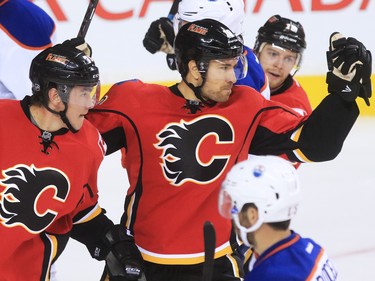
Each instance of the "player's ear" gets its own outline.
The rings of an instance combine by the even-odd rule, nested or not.
[[[48,94],[49,100],[53,105],[56,105],[61,102],[61,99],[58,93],[58,90],[55,88],[51,88],[48,90]]]
[[[189,73],[190,73],[192,77],[196,80],[198,80],[201,76],[200,72],[199,72],[197,64],[195,60],[190,60],[188,64]]]
[[[259,217],[257,208],[250,206],[252,207],[246,208],[248,209],[244,212],[246,213],[246,217],[251,226],[253,225],[258,221]]]

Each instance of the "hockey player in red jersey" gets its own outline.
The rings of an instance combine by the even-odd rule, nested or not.
[[[113,85],[97,107],[91,109],[87,117],[100,131],[107,144],[109,154],[122,148],[126,148],[126,167],[130,184],[126,198],[121,224],[134,239],[143,257],[145,274],[148,281],[182,280],[200,280],[204,258],[202,227],[206,219],[214,223],[217,233],[213,280],[242,280],[242,265],[236,251],[237,245],[236,237],[232,231],[231,221],[224,218],[218,213],[217,202],[221,184],[230,168],[238,162],[247,159],[249,153],[257,155],[278,155],[285,153],[291,161],[305,162],[316,161],[327,161],[335,158],[341,149],[344,141],[360,113],[356,101],[357,96],[366,97],[370,95],[371,55],[362,44],[356,40],[335,34],[332,38],[330,69],[327,80],[330,93],[310,116],[303,116],[285,105],[266,99],[250,87],[232,85],[246,73],[242,40],[221,23],[214,20],[207,19],[185,24],[179,31],[175,40],[175,53],[182,82],[170,87],[144,83],[138,80],[123,81]],[[343,93],[347,85],[352,91],[350,95]]]
[[[287,18],[282,17],[278,14],[270,17],[264,25],[259,28],[254,47],[254,52],[257,56],[262,67],[268,78],[271,94],[269,99],[280,102],[292,108],[302,115],[307,115],[311,113],[312,109],[307,95],[305,91],[297,81],[294,76],[300,68],[303,57],[303,53],[306,48],[305,33],[303,27],[300,23]],[[245,258],[249,257],[249,248],[244,244],[240,246],[239,251]],[[298,168],[302,164],[299,162],[293,162],[294,168]],[[254,159],[254,154],[248,157]],[[282,158],[288,158],[283,155]]]
[[[293,77],[299,69],[302,61],[303,52],[306,48],[305,34],[303,27],[300,23],[287,18],[282,17],[278,15],[273,15],[263,26],[259,28],[254,47],[254,52],[257,56],[262,67],[268,77],[272,100],[278,101],[287,105],[303,115],[311,114],[312,110],[307,94],[298,82]]]
[[[294,76],[300,68],[303,57],[303,53],[306,48],[305,33],[303,27],[300,23],[287,18],[282,17],[279,15],[274,15],[268,19],[266,23],[259,28],[254,47],[254,52],[257,56],[262,67],[268,78],[271,94],[269,99],[283,103],[292,108],[302,115],[308,115],[313,111],[307,95],[305,91],[297,81]],[[301,163],[294,163],[294,165],[297,169]]]
[[[176,70],[176,62],[173,47],[173,42],[175,34],[182,25],[189,22],[205,19],[213,19],[221,22],[229,28],[238,36],[242,36],[243,32],[243,25],[245,18],[245,8],[243,0],[175,0],[172,5],[171,12],[167,17],[162,17],[152,22],[143,40],[143,45],[149,52],[153,54],[160,51],[167,53],[167,61],[168,65],[172,70]],[[270,98],[270,90],[266,76],[258,60],[252,50],[248,47],[244,45],[244,54],[248,63],[247,74],[243,79],[236,81],[237,84],[250,86],[255,89],[268,99]]]
[[[13,281],[28,280],[33,281],[50,280],[50,267],[64,249],[70,235],[86,245],[94,258],[105,259],[115,241],[111,237],[117,234],[117,228],[104,214],[98,203],[97,172],[105,154],[106,146],[97,129],[84,118],[87,113],[94,105],[99,93],[95,91],[99,82],[99,74],[98,69],[92,60],[72,44],[78,40],[69,40],[64,43],[48,48],[37,55],[31,62],[30,77],[33,87],[33,96],[27,96],[21,101],[4,99],[0,101],[0,172],[0,281]],[[120,239],[115,239],[118,245],[127,244]]]
[[[226,219],[232,219],[237,233],[243,242],[253,250],[250,260],[245,266],[246,281],[254,280],[258,281],[281,280],[293,281],[310,280],[337,280],[338,273],[333,264],[323,249],[311,239],[302,237],[289,228],[291,220],[296,214],[299,206],[300,186],[296,169],[287,161],[275,156],[259,156],[259,157],[237,163],[228,173],[222,187],[219,197],[219,211]]]

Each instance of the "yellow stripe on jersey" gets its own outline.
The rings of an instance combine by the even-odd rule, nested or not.
[[[306,163],[307,162],[312,162],[312,161],[308,159],[300,149],[294,149],[293,152],[297,158],[301,161]],[[296,142],[298,142],[299,139],[303,128],[304,126],[302,125],[301,127],[292,134],[291,139]]]
[[[150,252],[139,247],[141,253],[144,260],[154,263],[168,265],[190,265],[202,263],[204,262],[204,253],[186,254],[175,254],[177,255],[169,254],[158,254]],[[216,259],[224,256],[233,253],[232,249],[228,242],[223,245],[215,249],[215,253],[214,258]]]
[[[298,141],[300,137],[301,131],[302,133],[302,128],[305,126],[303,125],[298,129],[291,135],[291,139],[296,142],[298,142]]]
[[[47,272],[50,272],[51,268],[52,261],[53,261],[57,254],[58,244],[58,242],[56,236],[48,234],[45,233],[45,235],[48,239],[50,243],[51,250],[49,259],[48,264],[48,268]],[[50,281],[49,274],[48,275],[47,273],[45,281]]]
[[[246,263],[250,258],[253,251],[252,251],[250,247],[244,254],[244,263]]]
[[[298,159],[305,163],[309,162],[313,162],[311,161],[304,155],[300,149],[297,149],[293,151],[293,152]]]
[[[235,277],[241,277],[240,274],[239,264],[238,263],[236,259],[230,254],[228,254],[227,257],[230,261],[232,265],[233,271]]]
[[[100,214],[102,211],[101,207],[97,204],[88,212],[88,213],[79,220],[75,222],[74,223],[74,224],[78,224],[85,223],[91,220]]]
[[[135,197],[135,193],[133,193],[130,200],[131,200],[127,209],[127,216],[128,218],[126,222],[125,226],[128,230],[130,227],[130,225],[132,213]]]

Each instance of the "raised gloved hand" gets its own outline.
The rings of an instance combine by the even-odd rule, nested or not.
[[[106,270],[110,281],[119,281],[138,280],[142,278],[142,266],[143,260],[141,255],[135,243],[134,238],[126,233],[126,229],[120,225],[115,225],[105,234],[105,242],[109,245],[110,251],[105,260],[106,262]]]
[[[83,52],[84,52],[84,54],[90,57],[92,56],[92,49],[90,45],[81,37],[77,37],[75,38],[69,39],[64,41],[63,43],[64,45],[68,45],[76,48]]]
[[[326,81],[328,85],[328,92],[339,94],[345,101],[354,101],[359,96],[363,98],[368,106],[370,105],[369,100],[371,96],[371,85],[372,59],[371,52],[367,50],[363,44],[354,38],[349,37],[347,38],[343,37],[340,33],[334,32],[330,38],[330,42],[329,51],[327,51],[327,61],[329,70],[327,74]]]
[[[174,54],[173,46],[175,35],[172,21],[166,17],[162,17],[157,20],[151,23],[150,27],[145,35],[143,42],[144,47],[152,54],[156,53],[157,51],[161,51],[167,54]]]

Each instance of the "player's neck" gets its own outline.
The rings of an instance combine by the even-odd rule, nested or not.
[[[269,248],[273,245],[291,235],[291,231],[289,229],[287,230],[275,230],[270,227],[266,225],[263,225],[255,234],[255,241],[254,250],[260,255]]]
[[[270,88],[270,90],[271,94],[276,92],[280,89],[281,89],[284,84],[284,83],[281,84],[272,88]]]
[[[30,114],[31,120],[39,129],[50,132],[54,132],[66,126],[59,116],[56,114],[54,114],[46,109],[45,107],[36,105],[31,105],[30,108]]]
[[[192,89],[183,81],[181,81],[177,86],[179,90],[185,99],[190,100],[194,100],[199,101],[199,100],[195,95]]]

